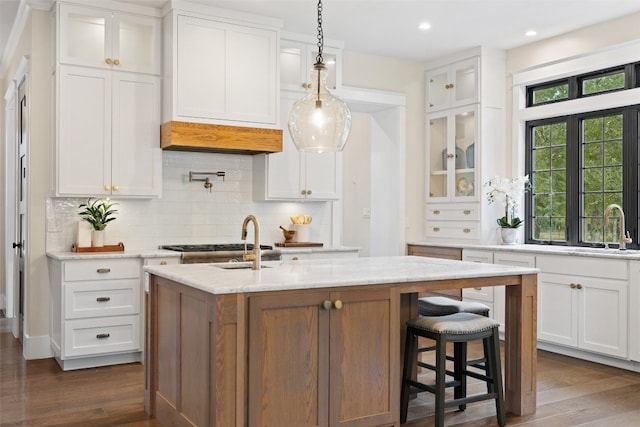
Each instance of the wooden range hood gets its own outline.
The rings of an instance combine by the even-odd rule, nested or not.
[[[168,150],[206,152],[241,154],[275,153],[282,151],[282,130],[207,124],[174,121],[161,124],[161,148]]]

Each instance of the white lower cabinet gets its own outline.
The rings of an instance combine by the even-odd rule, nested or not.
[[[622,358],[628,357],[628,290],[629,286],[627,262],[622,260],[584,259],[567,256],[538,256],[537,267],[541,270],[538,283],[538,340]]]
[[[52,315],[51,344],[56,360],[63,370],[67,370],[122,363],[127,363],[141,360],[142,342],[142,332],[141,316],[142,308],[141,297],[142,293],[140,260],[136,258],[102,258],[96,259],[59,260],[49,259],[52,304],[51,311]]]
[[[629,351],[630,359],[637,362],[640,362],[640,281],[640,261],[631,261],[629,271],[630,276],[629,287]]]
[[[354,258],[359,256],[358,249],[354,248],[353,250],[333,250],[327,249],[315,251],[311,251],[307,249],[295,250],[289,250],[283,251],[281,256],[284,263],[288,263],[303,260],[331,259],[334,258]]]

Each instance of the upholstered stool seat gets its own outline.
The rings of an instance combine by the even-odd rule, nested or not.
[[[471,313],[488,316],[490,308],[486,305],[478,302],[464,301],[460,301],[445,297],[435,297],[423,297],[418,299],[418,311],[421,316],[442,316],[462,312]]]
[[[444,426],[444,408],[457,406],[461,409],[465,408],[467,403],[491,399],[495,399],[498,424],[502,426],[505,422],[498,330],[499,322],[484,316],[471,313],[457,313],[444,316],[423,316],[407,322],[407,327],[401,396],[401,423],[406,422],[409,397],[410,393],[418,391],[428,391],[435,394],[435,426]],[[435,340],[436,344],[435,373],[435,384],[425,384],[412,379],[413,363],[416,357],[417,345],[417,337],[423,337]],[[469,341],[482,340],[486,365],[481,373],[469,370],[466,359],[466,346]],[[454,343],[455,356],[454,360],[453,381],[446,383],[446,345],[450,342]],[[487,392],[468,396],[466,389],[467,377],[472,377],[486,382]],[[445,402],[445,388],[454,386],[454,399]]]

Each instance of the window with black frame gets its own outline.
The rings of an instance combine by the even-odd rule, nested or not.
[[[639,143],[638,118],[640,106],[634,105],[619,108],[587,112],[526,122],[526,173],[530,176],[531,190],[526,196],[525,207],[527,217],[525,234],[527,243],[598,247],[619,242],[622,218],[619,211],[613,209],[605,225],[605,209],[612,204],[621,205],[626,215],[626,228],[635,242],[627,247],[638,248],[638,147]],[[534,106],[536,98],[540,104],[587,96],[591,98],[605,93],[632,88],[629,82],[638,80],[634,77],[635,63],[625,67],[610,69],[527,88],[528,104]]]

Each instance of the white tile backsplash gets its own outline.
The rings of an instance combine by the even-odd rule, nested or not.
[[[105,244],[124,243],[126,249],[137,250],[153,249],[163,244],[214,243],[239,242],[242,222],[247,214],[253,214],[260,220],[261,242],[267,244],[284,241],[279,225],[289,228],[291,215],[300,213],[312,215],[311,240],[331,245],[332,225],[332,202],[254,202],[252,198],[252,157],[247,155],[200,153],[165,151],[163,155],[163,198],[148,200],[111,198],[119,202],[117,219],[106,227]],[[46,205],[47,231],[47,251],[67,251],[76,240],[79,205],[86,198],[49,198]],[[189,182],[189,171],[202,172],[224,171],[226,175],[224,179],[214,176],[210,178],[213,185],[211,192],[204,188],[203,182]],[[248,239],[253,242],[253,231],[250,226]]]

